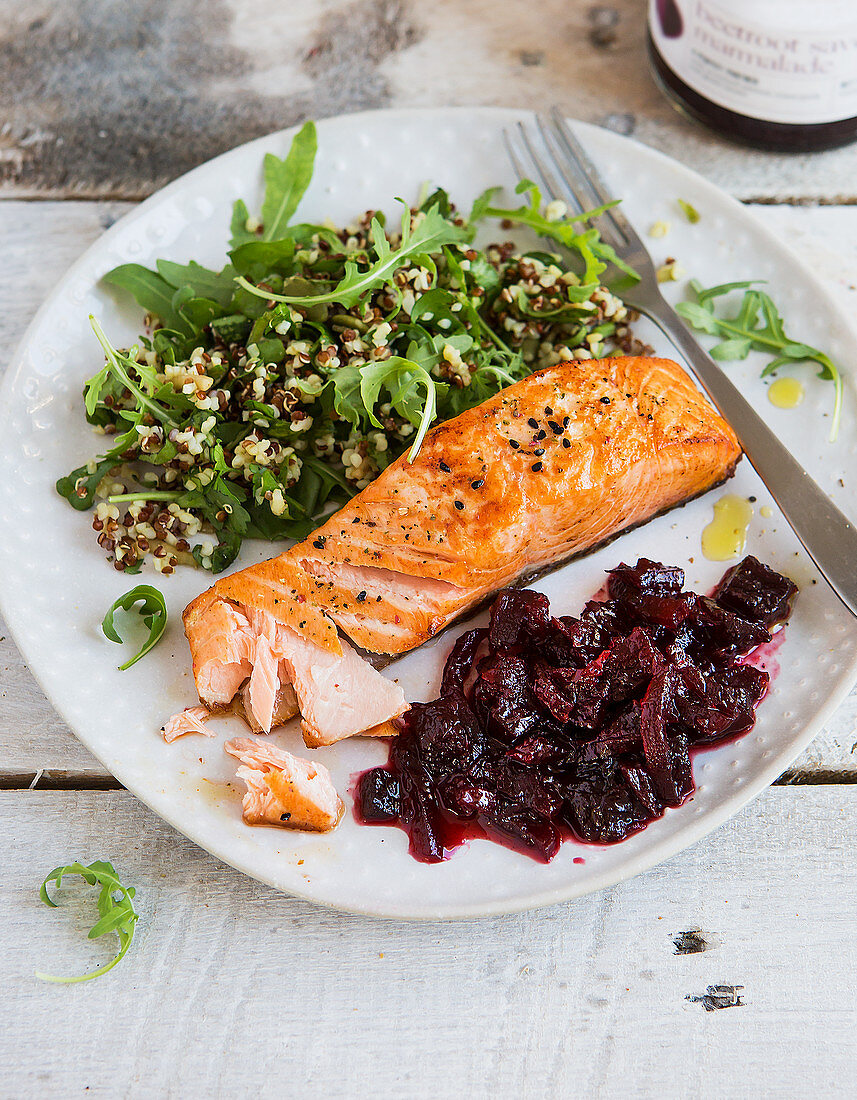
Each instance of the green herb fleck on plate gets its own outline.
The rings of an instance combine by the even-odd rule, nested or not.
[[[718,361],[744,360],[752,350],[764,352],[771,357],[761,373],[763,378],[785,365],[803,361],[816,363],[819,368],[818,377],[832,382],[834,387],[834,405],[829,439],[832,443],[837,437],[840,423],[843,392],[842,378],[837,366],[827,354],[807,344],[792,340],[785,332],[783,320],[769,294],[755,288],[761,281],[742,281],[723,284],[706,289],[695,279],[688,284],[696,300],[680,303],[675,307],[679,315],[698,330],[720,338],[720,342],[710,349],[711,356]],[[744,291],[737,312],[731,315],[718,315],[714,312],[716,300],[738,290]]]
[[[115,629],[114,620],[115,612],[120,609],[127,611],[136,609],[149,633],[149,637],[137,654],[118,668],[122,671],[126,670],[148,653],[162,637],[167,624],[167,613],[165,599],[157,589],[148,585],[139,585],[118,598],[107,611],[102,623],[102,631],[109,640],[121,644],[123,640]],[[141,605],[139,609],[135,608],[137,604]]]

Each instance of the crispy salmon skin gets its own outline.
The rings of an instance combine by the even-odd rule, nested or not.
[[[187,607],[184,617],[200,699],[208,706],[225,705],[255,668],[249,636],[266,637],[259,660],[283,682],[293,682],[308,744],[325,744],[394,718],[404,701],[378,683],[391,684],[351,651],[343,635],[370,652],[397,655],[414,648],[501,587],[593,547],[611,537],[701,493],[731,476],[742,453],[734,434],[677,364],[667,359],[628,357],[567,362],[542,370],[429,432],[413,464],[404,455],[307,539],[269,561],[225,577]],[[267,702],[259,724],[265,729],[278,683],[256,693]]]

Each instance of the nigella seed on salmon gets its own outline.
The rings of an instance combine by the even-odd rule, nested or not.
[[[567,438],[563,438],[562,442],[562,446],[565,448],[570,448],[571,446],[571,441]]]
[[[451,469],[442,459],[439,463],[439,467],[443,472],[447,473],[451,473]]]
[[[460,511],[464,509],[465,506],[463,502],[459,500],[455,500],[454,503],[455,508]]]
[[[529,426],[536,430],[539,426],[538,421],[533,417],[529,417],[527,423],[528,421]]]
[[[357,594],[356,598],[357,602],[364,602],[367,597],[367,591],[362,591]]]
[[[554,434],[559,435],[563,433],[563,427],[554,420],[549,420],[548,425],[551,430]]]
[[[535,449],[532,453],[536,456],[541,456],[545,454],[545,449],[540,447]]]
[[[520,448],[520,444],[517,440],[511,439],[508,441],[511,448],[516,450]]]
[[[530,466],[533,472],[538,472],[542,471],[543,467],[543,462],[539,461]]]
[[[325,537],[321,537],[313,540],[313,546],[317,549],[322,550],[325,546]]]
[[[471,489],[477,490],[481,488],[484,484],[484,479],[479,479],[471,482]]]
[[[599,401],[603,404],[609,404],[612,402],[611,401],[610,397],[606,396],[602,396]]]

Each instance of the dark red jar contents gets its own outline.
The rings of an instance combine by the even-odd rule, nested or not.
[[[743,735],[753,727],[756,709],[768,687],[769,675],[744,660],[789,616],[797,586],[751,556],[726,573],[711,598],[684,591],[684,571],[641,558],[634,567],[622,564],[608,574],[607,600],[588,602],[579,617],[552,617],[547,596],[528,589],[505,589],[494,599],[489,628],[471,630],[458,637],[446,663],[439,697],[427,703],[415,703],[399,722],[401,734],[392,740],[388,766],[364,772],[355,787],[356,816],[367,824],[395,824],[409,832],[411,853],[424,863],[445,860],[466,838],[484,837],[549,863],[566,835],[598,845],[622,841],[686,800],[694,790],[690,752]]]

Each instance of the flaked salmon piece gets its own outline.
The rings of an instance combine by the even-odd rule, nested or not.
[[[269,825],[320,832],[329,831],[337,825],[344,811],[344,804],[338,795],[326,768],[319,764],[299,758],[273,744],[252,738],[242,738],[226,742],[224,750],[242,762],[236,773],[248,787],[243,799],[243,818],[248,825]]]
[[[339,641],[339,654],[321,647],[259,608],[237,608],[228,603],[225,615],[215,602],[198,623],[204,641],[194,664],[200,698],[209,707],[224,706],[223,689],[239,693],[240,704],[254,732],[269,732],[292,699],[303,718],[302,726],[307,745],[325,745],[369,729],[403,713],[408,705],[400,688],[358,657],[347,642]],[[232,640],[212,641],[211,615],[214,611],[216,628],[230,635]],[[239,674],[249,674],[246,685],[236,683]],[[217,666],[217,654],[227,654],[225,663]],[[196,637],[195,628],[190,628],[188,637]],[[220,694],[212,693],[210,685],[214,684]]]
[[[230,602],[220,600],[213,602],[200,622],[192,650],[194,675],[200,700],[211,709],[229,704],[243,682],[251,674],[256,640],[246,616]]]
[[[276,696],[280,686],[280,663],[278,658],[274,656],[270,643],[266,637],[260,635],[256,640],[252,672],[248,687],[249,710],[262,730],[269,731],[272,727]]]
[[[333,645],[336,629],[369,652],[394,655],[416,647],[502,587],[584,552],[731,477],[741,452],[735,435],[676,363],[665,359],[632,357],[568,362],[542,370],[428,433],[414,463],[402,456],[311,536],[274,559],[225,577],[186,608],[185,621],[200,698],[208,704],[207,683],[219,682],[199,653],[205,648],[210,664],[226,646],[213,640],[217,630],[230,628],[221,615],[218,628],[209,621],[220,601],[229,601],[249,625],[254,611],[262,611],[290,634],[280,657],[294,683],[308,742],[328,743],[394,717],[396,710],[354,729],[362,712],[358,699],[375,696],[341,639]],[[318,651],[343,656],[343,676],[331,673]],[[292,662],[295,635],[306,643]]]
[[[272,730],[284,724],[299,713],[297,701],[293,688],[289,682],[281,682],[276,692],[271,728]],[[266,732],[256,718],[250,704],[249,693],[250,681],[248,680],[239,690],[233,701],[233,712],[247,723],[255,735]]]
[[[329,745],[339,740],[381,725],[404,713],[408,706],[402,689],[367,663],[346,642],[342,641],[342,655],[338,657],[311,644],[287,627],[280,627],[283,658],[297,697],[305,743],[311,746]]]
[[[170,717],[161,730],[164,740],[169,743],[180,737],[190,733],[198,733],[208,737],[215,736],[214,732],[206,727],[205,723],[211,715],[210,711],[205,706],[191,706]]]

